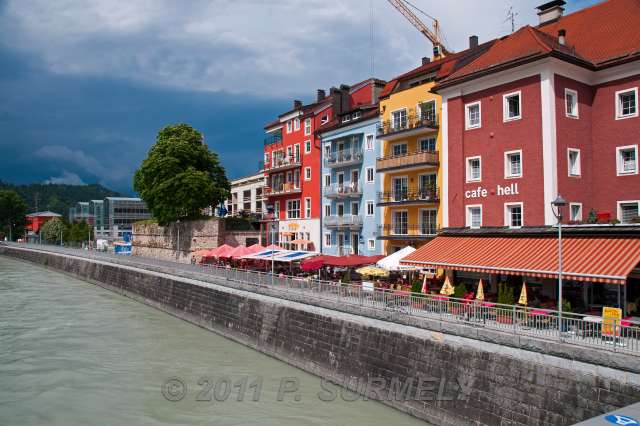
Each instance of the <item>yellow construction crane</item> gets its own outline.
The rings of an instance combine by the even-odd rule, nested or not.
[[[433,54],[435,60],[453,52],[447,49],[442,40],[438,20],[425,13],[412,4],[405,0],[388,0],[389,3],[395,8],[416,28],[433,43]],[[418,18],[408,6],[412,7],[431,19],[433,20],[433,30],[431,29]]]

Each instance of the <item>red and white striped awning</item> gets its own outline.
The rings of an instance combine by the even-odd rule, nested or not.
[[[401,260],[401,264],[425,267],[438,267],[448,269],[500,274],[508,274],[550,278],[558,278],[558,239],[551,236],[531,237],[507,236],[439,236]],[[640,237],[601,237],[569,236],[562,239],[563,267],[563,278],[574,280],[624,284],[628,276],[640,263]]]

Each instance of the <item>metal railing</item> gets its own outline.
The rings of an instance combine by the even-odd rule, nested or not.
[[[330,215],[332,216],[327,216],[323,219],[325,227],[330,228],[341,228],[358,229],[362,227],[363,220],[361,216],[353,215],[345,215],[341,216],[335,215]]]
[[[291,193],[301,193],[301,189],[300,185],[296,186],[292,183],[285,183],[283,184],[277,185],[273,187],[268,186],[264,187],[264,192],[265,196],[272,196]]]
[[[333,152],[329,153],[324,159],[324,163],[325,167],[333,167],[344,166],[359,163],[363,161],[363,152],[362,148],[352,148]]]
[[[396,169],[417,166],[437,166],[439,163],[439,156],[437,151],[432,151],[420,150],[422,151],[417,151],[400,154],[392,154],[380,157],[376,161],[376,167],[379,171],[391,169]]]
[[[378,136],[388,136],[393,134],[410,130],[423,128],[428,129],[436,129],[439,127],[437,114],[433,113],[428,114],[410,114],[403,119],[395,120],[387,120],[381,121],[378,125]]]
[[[270,172],[279,170],[283,170],[291,168],[295,168],[301,166],[301,156],[291,156],[289,157],[285,157],[277,158],[272,161],[265,164],[265,171]]]
[[[426,239],[435,237],[438,228],[434,225],[430,226],[427,224],[386,224],[378,226],[378,235],[381,237],[396,237],[399,239]]]
[[[357,182],[353,182],[348,184],[338,184],[338,183],[323,187],[323,196],[326,196],[328,198],[337,198],[354,196],[358,196],[362,195],[362,189]]]
[[[188,272],[200,274],[201,279],[211,276],[224,279],[233,287],[233,283],[243,284],[242,289],[262,293],[264,289],[281,298],[321,306],[328,302],[339,310],[404,323],[426,329],[433,329],[434,320],[439,322],[439,331],[445,330],[447,322],[502,332],[513,336],[513,343],[517,346],[521,336],[561,342],[587,348],[640,356],[640,323],[624,320],[605,324],[600,317],[563,312],[561,325],[556,310],[523,307],[519,305],[508,305],[436,295],[396,291],[378,288],[364,288],[358,284],[339,283],[309,278],[304,278],[266,272],[211,265],[195,265],[138,257],[125,257],[108,253],[33,244],[15,244],[11,246],[33,248],[115,263],[152,270],[165,271],[170,267],[171,273],[181,276]]]
[[[439,201],[439,191],[437,187],[417,188],[413,187],[411,188],[407,188],[400,190],[378,192],[378,204],[391,204],[407,202],[414,202],[435,203]]]

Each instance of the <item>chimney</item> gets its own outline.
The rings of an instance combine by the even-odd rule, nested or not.
[[[563,15],[564,10],[563,6],[567,3],[563,0],[554,0],[537,7],[538,11],[539,21],[539,25],[543,25],[557,20]]]
[[[558,42],[559,44],[564,46],[566,42],[566,30],[562,29],[561,28],[558,32]]]
[[[318,89],[317,92],[317,102],[319,102],[325,99],[326,95],[325,90],[321,89]]]
[[[329,91],[332,102],[333,116],[338,116],[341,112],[341,91],[335,87],[331,87]]]
[[[302,107],[302,102],[299,100],[294,100],[293,103],[293,107],[294,109],[298,109]]]
[[[477,35],[473,35],[469,37],[469,49],[473,49],[477,47],[478,45],[478,37]]]
[[[430,58],[428,57],[422,57],[422,65],[426,65],[430,63]]]

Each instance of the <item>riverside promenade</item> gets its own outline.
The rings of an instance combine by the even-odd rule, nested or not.
[[[120,293],[253,348],[344,387],[437,425],[568,425],[640,401],[640,363],[636,355],[594,347],[583,347],[562,341],[485,328],[466,323],[470,318],[456,319],[449,309],[427,316],[413,313],[424,309],[391,304],[392,300],[369,300],[340,286],[331,294],[331,284],[299,283],[292,278],[228,269],[204,270],[200,267],[139,258],[123,258],[105,254],[63,248],[2,244],[0,253],[61,271]],[[397,389],[408,391],[397,396]]]

